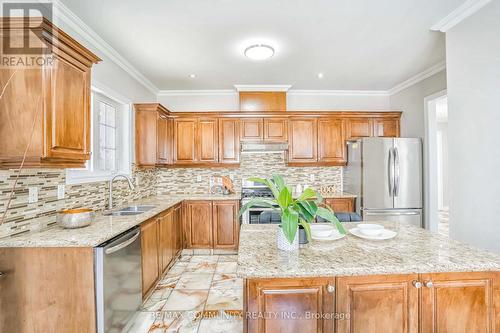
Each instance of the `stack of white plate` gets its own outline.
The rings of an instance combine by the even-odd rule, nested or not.
[[[373,240],[385,240],[394,238],[397,234],[396,232],[385,228],[384,226],[376,224],[360,223],[356,227],[349,230],[350,233],[356,236],[364,239]]]
[[[311,235],[312,239],[317,240],[335,240],[343,238],[346,234],[341,234],[337,229],[330,225],[318,224],[312,224],[311,227]]]

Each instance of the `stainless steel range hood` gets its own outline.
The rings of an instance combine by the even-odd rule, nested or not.
[[[279,152],[284,151],[288,149],[288,144],[284,142],[275,143],[265,142],[244,142],[246,143],[241,143],[241,151],[244,152]]]

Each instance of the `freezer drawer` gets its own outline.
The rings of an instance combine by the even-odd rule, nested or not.
[[[363,221],[390,221],[399,222],[403,224],[410,224],[418,227],[422,227],[422,209],[406,210],[393,210],[363,210],[362,214],[363,218]]]

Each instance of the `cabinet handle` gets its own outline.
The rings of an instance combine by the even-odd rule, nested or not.
[[[0,273],[0,279],[6,276],[6,274],[1,272]]]
[[[418,289],[420,289],[422,287],[422,283],[419,281],[416,280],[412,282],[413,286]]]
[[[335,286],[334,286],[330,284],[327,286],[327,291],[330,293],[334,293],[335,291]]]
[[[424,282],[425,287],[430,288],[434,287],[433,286],[433,282],[431,280],[429,281]]]

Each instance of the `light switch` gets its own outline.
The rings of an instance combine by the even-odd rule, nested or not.
[[[29,187],[28,202],[29,203],[34,203],[38,202],[38,188],[36,187]]]
[[[229,176],[229,177],[233,182],[235,178],[235,176],[232,172]]]
[[[313,182],[315,181],[315,175],[314,174],[310,174],[310,181]]]
[[[66,198],[65,197],[65,185],[61,184],[62,185],[58,185],[57,190],[57,196],[58,200]]]
[[[197,175],[196,180],[198,181],[196,182],[201,182],[202,180],[202,176],[201,175]]]

